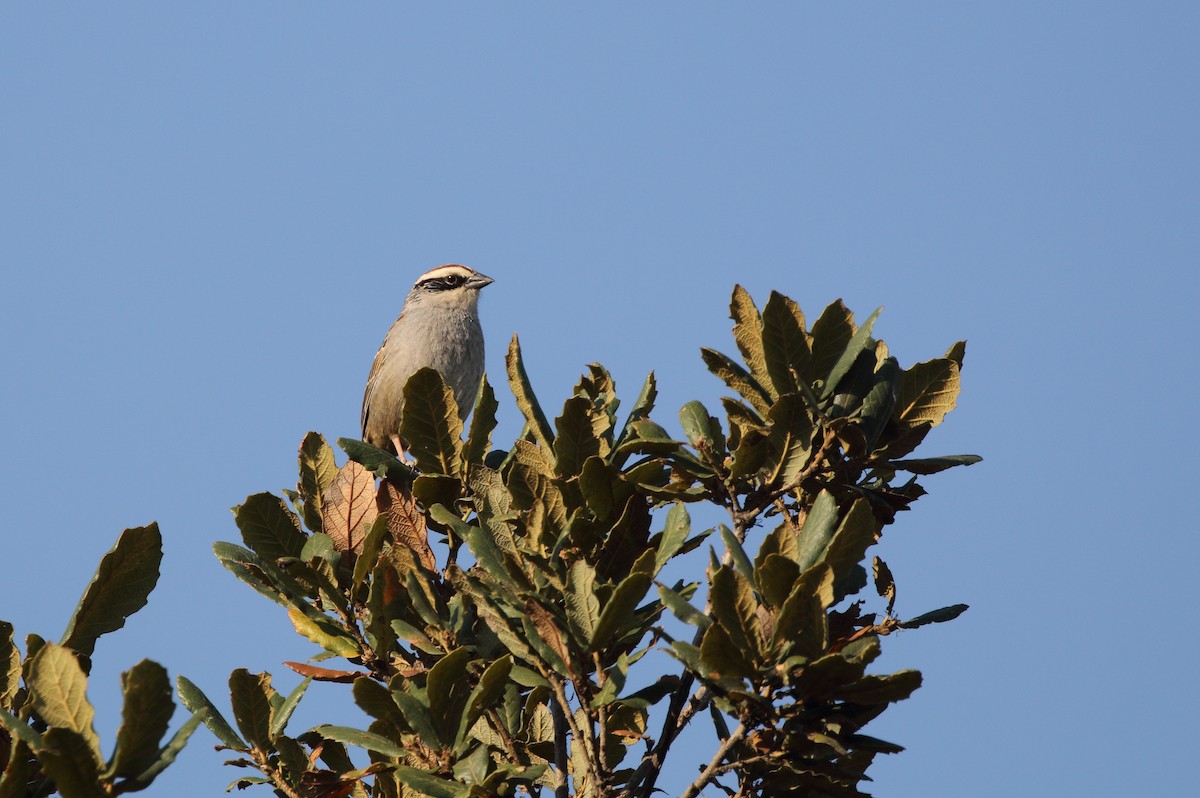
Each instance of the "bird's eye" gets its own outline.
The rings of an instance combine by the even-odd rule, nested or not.
[[[449,275],[442,280],[447,287],[452,288],[459,286],[463,282],[463,278],[459,275]]]

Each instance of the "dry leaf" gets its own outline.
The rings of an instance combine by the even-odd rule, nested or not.
[[[322,517],[324,530],[331,538],[336,550],[360,553],[367,531],[378,514],[375,498],[375,479],[371,472],[357,462],[349,461],[341,468],[323,496]]]
[[[396,544],[411,551],[422,566],[431,571],[436,570],[436,559],[429,545],[425,515],[417,505],[411,494],[411,488],[407,485],[399,486],[384,480],[377,495],[378,511],[386,516],[387,528]]]
[[[351,683],[360,677],[370,675],[363,671],[348,671],[323,668],[299,662],[285,661],[283,664],[304,677],[310,677],[317,681]]]

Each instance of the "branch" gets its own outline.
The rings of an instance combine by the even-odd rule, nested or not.
[[[695,798],[699,793],[716,775],[722,763],[729,755],[736,746],[740,744],[747,734],[747,729],[742,723],[722,744],[706,768],[700,775],[682,794],[680,798]]]
[[[563,682],[559,679],[553,676],[550,680],[556,699],[573,737],[573,744],[582,745],[584,754],[583,758],[586,771],[585,777],[593,786],[597,790],[602,794],[604,785],[597,770],[594,744],[589,735],[584,734],[576,721],[574,714],[569,711],[570,707],[566,695]]]
[[[551,705],[554,733],[555,766],[559,774],[555,790],[555,798],[569,798],[568,773],[567,727],[566,718],[563,709],[556,701],[551,701]]]

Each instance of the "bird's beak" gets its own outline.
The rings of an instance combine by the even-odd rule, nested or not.
[[[473,289],[481,289],[494,282],[494,280],[486,275],[477,272],[465,282],[465,287]]]

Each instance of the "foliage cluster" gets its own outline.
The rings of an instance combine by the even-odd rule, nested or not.
[[[507,379],[526,425],[509,450],[492,448],[498,401],[485,378],[466,428],[450,390],[434,370],[419,371],[406,386],[402,436],[411,462],[350,439],[337,442],[350,458],[340,466],[323,436],[309,432],[300,446],[298,485],[281,496],[258,493],[233,510],[243,544],[217,543],[213,551],[229,572],[284,609],[297,633],[320,649],[309,661],[285,663],[304,679],[285,695],[273,688],[271,674],[234,670],[229,680],[233,723],[191,680],[177,679],[178,695],[193,717],[163,745],[173,705],[164,670],[141,662],[123,677],[125,712],[113,757],[103,762],[84,691],[93,642],[143,605],[158,573],[157,528],[129,530],[103,564],[60,644],[29,636],[23,661],[8,626],[0,626],[0,798],[60,794],[91,798],[144,788],[167,765],[201,721],[234,757],[229,764],[250,770],[229,788],[265,784],[286,798],[536,795],[649,798],[680,731],[703,715],[718,738],[683,795],[690,798],[708,787],[736,796],[858,796],[874,756],[902,748],[862,732],[867,723],[920,686],[919,672],[867,673],[888,633],[955,618],[966,606],[947,607],[904,620],[895,613],[896,585],[886,564],[868,553],[886,527],[924,493],[917,478],[978,460],[975,456],[910,457],[956,402],[965,345],[905,369],[871,333],[878,311],[860,325],[839,300],[809,326],[797,303],[775,292],[760,310],[739,286],[730,304],[739,359],[705,348],[702,361],[730,390],[718,416],[695,400],[680,409],[681,440],[651,418],[658,397],[653,373],[621,421],[615,384],[603,366],[591,364],[552,423],[533,393],[516,336],[507,351]],[[313,681],[341,683],[369,719],[366,729],[327,725],[290,733],[292,715]],[[699,505],[728,521],[696,533],[691,523]],[[698,577],[669,583],[666,572]],[[708,545],[707,567],[693,566]]]
[[[230,682],[237,732],[198,691],[184,693],[188,708],[206,711],[210,729],[260,775],[238,780],[239,787],[262,781],[287,797],[343,794],[451,798],[553,791],[555,795],[649,797],[673,741],[697,713],[708,713],[721,741],[685,796],[714,785],[733,795],[857,795],[873,756],[902,749],[861,732],[867,723],[920,686],[920,673],[867,674],[885,634],[958,616],[962,604],[903,621],[894,614],[895,584],[885,563],[866,556],[886,525],[924,493],[916,478],[979,459],[972,456],[907,457],[955,404],[965,346],[959,342],[944,356],[903,369],[871,332],[878,311],[860,326],[840,301],[829,306],[810,328],[797,304],[775,292],[761,311],[739,286],[730,305],[741,362],[711,349],[701,351],[705,365],[736,394],[722,400],[723,420],[692,401],[678,415],[686,440],[677,440],[651,418],[657,390],[651,374],[621,424],[614,381],[602,366],[591,365],[552,424],[531,389],[516,337],[509,347],[506,376],[526,425],[510,450],[491,449],[498,403],[485,379],[466,429],[450,391],[434,370],[420,371],[408,382],[402,435],[416,468],[358,441],[338,441],[351,459],[339,468],[325,439],[311,432],[300,447],[300,484],[282,497],[258,493],[235,510],[244,546],[218,543],[216,555],[231,572],[286,610],[297,632],[323,650],[310,663],[288,663],[307,679],[285,698],[271,687],[270,676],[235,672]],[[367,730],[321,725],[294,738],[286,734],[287,719],[311,680],[348,682],[354,701],[372,719]],[[664,583],[662,569],[713,538],[704,582]],[[688,507],[698,502],[724,509],[729,522],[694,535]],[[675,673],[655,672],[643,657],[657,647],[678,660]],[[754,552],[745,547],[748,531],[760,523],[773,525]],[[365,748],[370,766],[354,768],[345,746]],[[873,583],[883,612],[871,612],[860,595]],[[312,664],[331,657],[347,660],[351,669]]]

